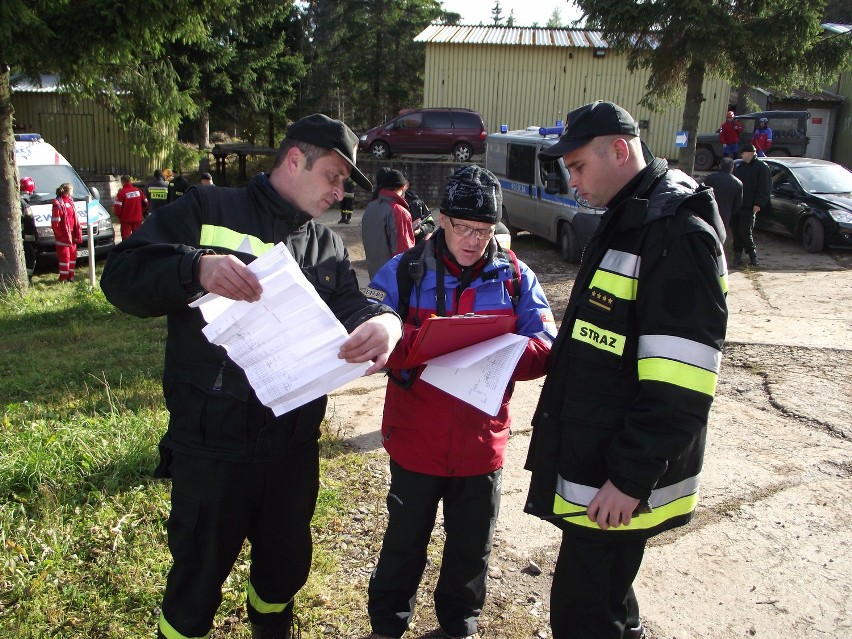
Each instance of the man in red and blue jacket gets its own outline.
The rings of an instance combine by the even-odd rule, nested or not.
[[[422,245],[409,250],[417,253],[421,276],[412,283],[403,337],[387,361],[391,372],[386,394],[382,426],[383,444],[390,456],[391,482],[388,500],[389,519],[379,560],[370,581],[368,607],[374,639],[399,638],[408,628],[439,501],[443,499],[446,536],[440,576],[434,595],[436,615],[443,632],[450,638],[478,638],[477,623],[485,597],[487,567],[500,500],[501,471],[510,428],[509,404],[514,381],[534,379],[545,374],[552,340],[556,332],[551,309],[533,271],[496,243],[493,233],[503,207],[500,186],[493,174],[476,166],[463,166],[449,178],[435,234]],[[449,316],[469,313],[515,315],[516,333],[529,338],[497,413],[493,417],[419,379],[422,367],[400,371],[399,367],[413,347],[423,321],[432,315]],[[395,256],[377,272],[366,292],[368,299],[392,307],[404,315],[405,304],[401,304],[398,268],[408,268],[410,253]]]

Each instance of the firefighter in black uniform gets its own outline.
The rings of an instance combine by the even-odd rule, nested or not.
[[[639,569],[648,537],[690,521],[695,508],[708,418],[718,376],[727,318],[727,270],[721,246],[725,234],[710,187],[699,187],[687,174],[669,169],[665,160],[644,161],[637,123],[624,109],[609,102],[594,102],[569,113],[561,140],[538,154],[542,161],[564,160],[572,186],[596,207],[607,207],[599,227],[586,248],[557,339],[553,346],[548,374],[533,421],[534,428],[527,465],[533,475],[526,510],[557,525],[564,532],[551,587],[551,623],[554,639],[639,639],[644,633],[632,584]]]
[[[367,374],[380,370],[401,334],[401,321],[390,307],[369,303],[360,290],[341,237],[313,220],[343,195],[343,183],[350,174],[361,187],[370,190],[370,182],[354,165],[357,137],[341,122],[316,113],[290,125],[271,173],[254,176],[247,188],[192,188],[176,202],[152,214],[140,230],[111,251],[100,283],[105,294],[118,308],[138,316],[168,315],[168,332],[163,380],[166,404],[170,414],[169,428],[160,445],[161,461],[154,475],[172,478],[172,505],[167,527],[172,560],[159,620],[159,638],[182,639],[208,636],[221,598],[221,587],[247,538],[252,545],[247,607],[253,638],[288,639],[293,635],[293,597],[307,580],[312,548],[310,526],[319,486],[318,439],[327,401],[325,396],[277,417],[259,401],[244,372],[229,359],[224,349],[209,343],[201,331],[204,323],[199,311],[186,305],[208,291],[236,300],[257,301],[262,287],[246,265],[278,242],[285,242],[309,281],[351,334],[338,355],[350,362],[374,361]]]
[[[35,270],[37,254],[37,233],[35,221],[30,208],[29,201],[35,190],[35,183],[32,178],[25,176],[20,179],[21,224],[25,262],[28,279],[31,279]]]

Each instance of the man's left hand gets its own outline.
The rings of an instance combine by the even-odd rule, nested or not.
[[[629,524],[635,510],[639,504],[640,500],[627,495],[613,485],[608,479],[589,504],[587,510],[589,519],[597,523],[602,530],[606,530],[610,527],[616,527]]]
[[[338,357],[352,363],[374,362],[372,366],[364,374],[369,375],[379,371],[384,367],[392,351],[402,334],[401,322],[397,316],[390,313],[383,313],[364,322],[355,329],[341,346]]]

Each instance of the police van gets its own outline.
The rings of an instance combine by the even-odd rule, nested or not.
[[[90,218],[96,256],[106,254],[114,245],[115,235],[109,212],[100,204],[98,190],[87,186],[67,160],[37,133],[15,134],[15,145],[14,156],[20,178],[29,177],[35,182],[35,189],[29,200],[29,211],[35,230],[35,238],[27,234],[24,239],[25,244],[34,243],[35,247],[29,246],[25,250],[32,250],[38,261],[43,257],[56,261],[55,241],[51,223],[53,202],[58,185],[66,182],[72,184],[76,210],[82,228],[83,240],[77,251],[77,259],[89,256],[88,244],[89,222]],[[86,210],[86,196],[91,196],[88,218]]]
[[[539,162],[538,152],[556,142],[563,129],[559,126],[547,128],[531,127],[526,130],[517,130],[491,134],[487,137],[486,166],[500,181],[503,193],[502,221],[514,236],[522,229],[557,244],[564,259],[573,263],[579,262],[585,245],[596,229],[604,209],[592,207],[568,185],[569,177],[561,158],[551,162]]]

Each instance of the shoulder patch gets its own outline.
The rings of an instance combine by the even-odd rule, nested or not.
[[[371,299],[375,300],[379,302],[384,302],[387,294],[385,291],[378,289],[367,287],[364,292],[367,297]]]

